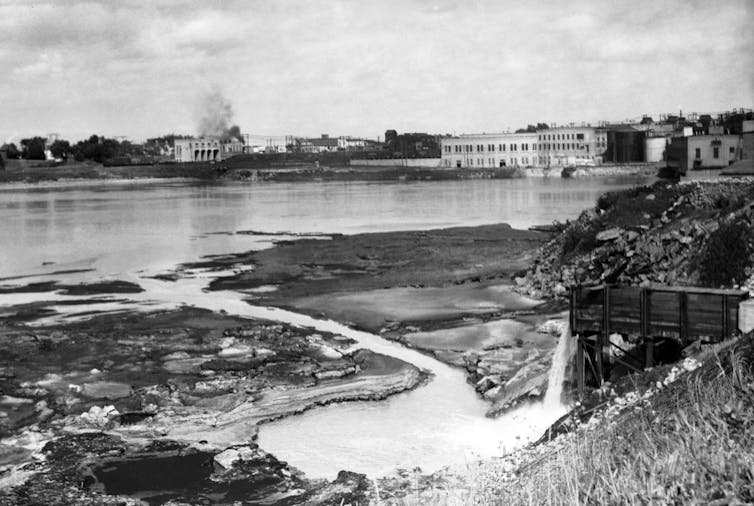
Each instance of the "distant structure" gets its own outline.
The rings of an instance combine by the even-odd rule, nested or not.
[[[607,133],[605,129],[589,126],[564,126],[537,130],[533,132],[468,134],[446,137],[441,140],[441,165],[447,167],[461,168],[540,167],[562,167],[578,165],[600,165],[607,147]]]
[[[441,139],[441,166],[457,168],[487,168],[539,166],[538,153],[538,139],[536,133],[496,133],[468,134]]]
[[[555,127],[536,131],[539,149],[539,162],[541,166],[569,166],[580,165],[584,166],[599,165],[603,162],[604,155],[607,149],[607,129],[588,126],[571,126]]]
[[[218,162],[244,152],[244,141],[233,137],[226,139],[207,137],[198,137],[200,138],[178,139],[174,140],[174,159],[178,162]]]
[[[725,168],[737,161],[754,158],[754,111],[741,109],[719,114],[715,119],[710,115],[702,115],[692,119],[678,117],[676,131],[670,140],[666,150],[666,167],[680,175],[685,175],[689,170]]]

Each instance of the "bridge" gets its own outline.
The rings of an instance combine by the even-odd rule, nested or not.
[[[747,291],[685,287],[651,286],[646,287],[610,285],[596,286],[573,286],[570,290],[570,329],[577,340],[576,369],[579,396],[583,397],[587,376],[595,386],[601,386],[610,370],[619,365],[631,371],[640,371],[654,365],[657,348],[679,347],[683,349],[696,340],[713,344],[739,333],[740,305],[750,297]],[[622,340],[611,340],[610,336],[616,333],[629,337],[632,350]],[[745,309],[750,312],[754,307],[748,302]]]

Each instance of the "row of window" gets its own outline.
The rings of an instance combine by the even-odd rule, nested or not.
[[[528,151],[532,150],[536,151],[538,148],[542,150],[580,150],[589,149],[585,145],[576,143],[550,143],[534,144],[522,143],[520,146],[522,151]],[[488,144],[485,149],[485,145],[481,144],[473,145],[470,144],[466,145],[457,145],[453,146],[449,145],[444,146],[444,152],[449,153],[453,152],[458,153],[483,152],[495,152],[496,148],[496,144]],[[507,145],[509,151],[519,151],[519,144],[498,144],[497,151],[505,152]],[[606,148],[606,143],[597,141],[596,148]]]
[[[553,140],[584,140],[584,134],[582,133],[572,134],[574,133],[565,133],[563,134],[541,134],[538,136],[540,141]]]
[[[484,158],[476,158],[476,165],[481,167],[486,166],[494,167],[497,166],[495,158],[489,158],[485,160]],[[526,156],[520,158],[520,163],[523,165],[528,165],[530,161],[530,158]],[[519,164],[519,159],[516,157],[514,157],[509,160],[510,164],[515,166]],[[466,161],[469,166],[475,166],[475,159],[471,158]],[[500,167],[505,167],[508,161],[500,159],[498,163]],[[458,167],[461,167],[462,162],[459,160],[456,162]],[[532,162],[536,161],[536,157],[531,157]]]
[[[444,145],[444,152],[449,153],[454,152],[458,153],[471,152],[484,152],[485,150],[489,152],[496,152],[496,144],[487,144],[486,149],[484,144],[480,144],[474,145],[468,144],[466,145]],[[519,146],[523,152],[524,151],[537,150],[537,144],[531,144],[527,143],[517,144],[497,144],[497,151],[504,152],[508,149],[510,151],[519,151]]]
[[[713,146],[713,158],[717,158],[716,159],[720,157],[720,152],[719,147],[715,146],[714,148]],[[701,157],[701,149],[699,148],[695,148],[695,158],[700,159]],[[729,146],[729,154],[734,155],[735,155],[735,147],[731,146],[730,148]]]

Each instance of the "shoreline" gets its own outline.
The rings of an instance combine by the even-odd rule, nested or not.
[[[567,176],[560,176],[564,168],[487,168],[473,169],[382,166],[325,166],[318,168],[310,164],[294,164],[288,167],[259,166],[249,165],[230,159],[214,164],[169,163],[148,166],[107,166],[91,163],[75,163],[50,167],[34,166],[21,169],[7,168],[0,172],[0,190],[31,186],[36,187],[76,185],[88,181],[93,184],[140,182],[200,181],[211,182],[234,181],[262,182],[387,181],[433,181],[479,179],[504,179],[534,177],[588,177],[653,176],[657,174],[656,164],[629,165],[612,165],[578,168]]]

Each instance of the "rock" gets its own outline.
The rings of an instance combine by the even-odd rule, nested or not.
[[[115,382],[100,381],[100,382],[85,383],[81,391],[81,394],[92,399],[108,399],[112,400],[127,397],[131,392],[131,387],[127,384]]]
[[[331,379],[340,378],[351,375],[356,374],[357,370],[356,366],[351,365],[341,368],[314,372],[314,377],[319,380]]]
[[[483,396],[488,400],[492,400],[496,398],[501,391],[502,389],[502,385],[498,385],[484,392]]]
[[[644,198],[647,200],[655,200],[655,198],[656,198],[654,194],[649,194]]]
[[[222,349],[218,354],[219,357],[227,358],[232,357],[251,356],[253,357],[255,355],[254,348],[248,345],[242,344],[236,344]]]
[[[214,462],[227,470],[231,469],[236,463],[253,459],[256,452],[247,446],[240,447],[230,448],[214,456]]]
[[[618,239],[621,235],[624,230],[620,228],[616,227],[612,228],[599,232],[596,236],[596,240],[603,242],[610,241]]]
[[[92,406],[89,411],[81,414],[79,419],[87,425],[99,428],[104,428],[114,419],[120,415],[117,409],[111,405],[106,406],[106,407]]]

